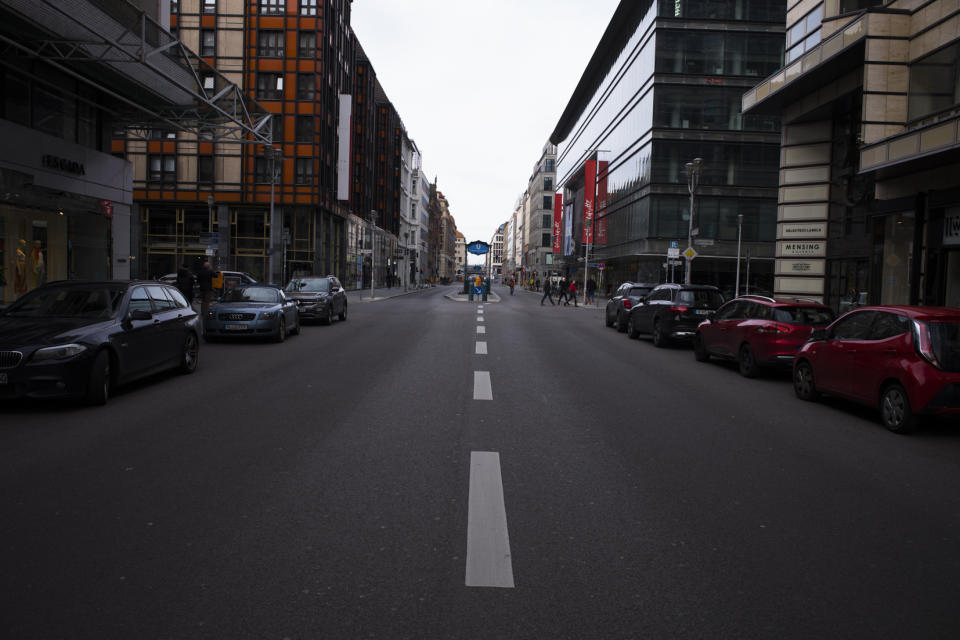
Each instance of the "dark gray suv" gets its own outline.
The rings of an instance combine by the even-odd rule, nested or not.
[[[622,284],[608,302],[606,306],[605,323],[608,328],[616,325],[617,330],[622,333],[627,330],[627,321],[630,309],[640,303],[657,284],[653,283],[626,282]]]
[[[346,293],[339,280],[333,275],[322,277],[313,276],[293,278],[287,285],[284,290],[288,298],[296,302],[301,320],[318,320],[324,324],[331,324],[335,315],[342,321],[347,319],[347,300]]]
[[[629,313],[627,333],[632,339],[642,334],[650,334],[656,347],[665,347],[672,340],[691,340],[700,322],[717,309],[725,301],[717,287],[705,285],[662,284],[654,288],[641,304],[632,308]]]

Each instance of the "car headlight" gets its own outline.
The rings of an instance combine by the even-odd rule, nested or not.
[[[60,345],[38,349],[33,355],[32,361],[35,362],[54,360],[65,360],[76,356],[84,352],[88,348],[83,345],[72,343],[70,344]]]
[[[216,313],[218,313],[214,310],[208,310],[207,314],[207,318],[214,319],[216,318]]]
[[[275,311],[269,311],[265,312],[262,312],[260,316],[261,319],[271,319],[277,316],[277,312]]]

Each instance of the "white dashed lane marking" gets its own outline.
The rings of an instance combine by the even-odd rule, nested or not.
[[[483,341],[477,341],[476,344],[476,349],[475,354],[480,355],[487,355],[487,343]]]
[[[473,398],[476,400],[492,400],[492,388],[490,374],[488,371],[474,371],[474,391]]]
[[[479,334],[485,334],[485,327],[483,326],[477,326],[476,329],[476,333]]]
[[[471,452],[468,509],[467,549],[466,560],[465,583],[467,587],[489,587],[514,588],[514,581],[500,465],[499,452]]]

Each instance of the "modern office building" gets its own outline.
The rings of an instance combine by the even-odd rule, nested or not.
[[[742,104],[746,117],[781,117],[783,124],[779,168],[776,279],[776,292],[821,298],[839,310],[863,303],[960,305],[960,189],[956,178],[960,170],[960,91],[956,80],[960,69],[960,16],[956,0],[904,1],[807,0],[788,3],[785,65],[744,94]]]
[[[134,199],[136,186],[146,170],[112,153],[111,133],[128,127],[139,132],[164,130],[195,138],[202,132],[237,142],[268,141],[270,116],[263,107],[243,94],[235,84],[171,35],[157,2],[128,3],[81,0],[3,0],[0,4],[0,176],[0,300],[8,302],[46,281],[65,279],[121,279],[142,275],[141,260],[130,229],[139,221]],[[166,138],[148,142],[144,134],[141,145],[167,146]]]
[[[556,172],[557,146],[548,142],[543,148],[540,157],[536,162],[528,182],[526,193],[524,250],[522,264],[536,278],[545,279],[554,268],[553,253],[553,224]]]
[[[734,0],[730,2],[678,2],[674,0],[625,0],[619,5],[549,140],[559,146],[556,181],[563,198],[562,227],[557,259],[563,272],[582,277],[586,249],[590,263],[604,262],[606,284],[629,280],[664,281],[671,277],[668,260],[671,248],[693,250],[691,280],[733,290],[736,279],[738,233],[742,233],[744,275],[748,264],[752,288],[771,289],[773,284],[780,123],[776,115],[742,115],[740,109],[742,94],[781,66],[783,56],[785,3],[774,0]],[[683,263],[672,274],[677,280],[684,278]]]

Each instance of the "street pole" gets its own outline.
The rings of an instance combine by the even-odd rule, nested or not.
[[[268,156],[268,169],[270,172],[270,205],[269,216],[271,227],[271,236],[275,236],[277,227],[282,227],[282,225],[276,225],[274,217],[275,215],[275,193],[276,171],[276,158],[278,154],[278,150],[272,147],[267,150]],[[275,252],[275,246],[271,246],[270,272],[268,280],[272,280],[274,271],[273,264]]]
[[[741,247],[743,214],[737,214],[738,230],[738,241],[737,250],[735,290],[734,297],[739,297],[740,285],[740,269]]]
[[[702,158],[696,158],[692,161],[685,164],[688,181],[689,201],[688,248],[692,248],[693,240],[693,224],[694,214],[695,194],[699,181],[701,169],[703,162]],[[692,258],[688,257],[685,272],[685,284],[691,284],[692,268]]]
[[[377,212],[373,209],[371,212],[371,290],[370,295],[371,301],[374,297],[375,281],[375,240],[376,218]]]

